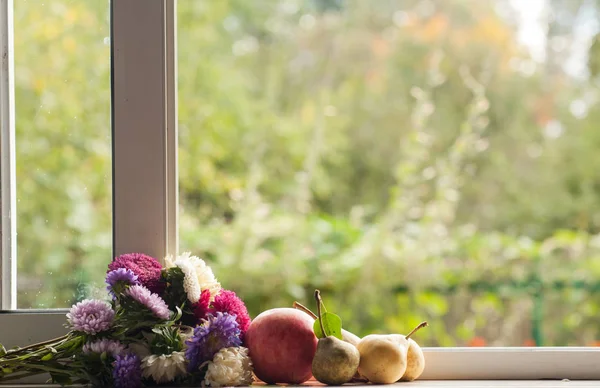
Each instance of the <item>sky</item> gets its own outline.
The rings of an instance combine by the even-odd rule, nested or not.
[[[546,24],[545,20],[547,16],[547,0],[510,0],[512,7],[517,11],[519,19],[519,30],[518,37],[519,41],[529,49],[533,59],[539,62],[543,62],[545,58],[546,42]],[[555,42],[558,46],[563,45],[565,51],[568,51],[568,57],[565,66],[567,73],[576,77],[585,77],[587,74],[587,52],[592,38],[599,30],[598,22],[594,16],[588,18],[584,13],[572,32],[573,36],[573,42],[568,46],[559,40]]]

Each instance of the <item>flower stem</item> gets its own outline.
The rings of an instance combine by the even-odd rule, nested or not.
[[[7,350],[5,356],[11,355],[11,354],[24,351],[30,349],[37,347],[43,346],[54,343],[55,342],[60,342],[65,340],[68,339],[72,332],[70,332],[65,335],[60,337],[37,343],[28,345],[24,347],[20,348]]]
[[[323,303],[320,295],[320,291],[316,288],[314,295],[317,302],[317,310],[319,322],[322,332],[323,336],[327,338],[327,334],[325,331],[322,319],[321,308],[321,307]]]
[[[16,373],[10,376],[6,377],[2,377],[1,379],[3,382],[7,381],[20,379],[26,377],[34,376],[39,374],[46,373],[42,371],[34,371],[32,372],[20,373]]]

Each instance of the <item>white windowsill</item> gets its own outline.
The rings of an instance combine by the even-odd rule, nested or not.
[[[435,388],[457,387],[476,388],[508,387],[513,388],[524,388],[528,387],[541,388],[566,388],[589,387],[600,387],[600,381],[572,381],[568,380],[562,381],[550,381],[546,380],[542,381],[532,380],[457,380],[439,380],[437,381],[415,381],[415,382],[399,384],[402,387]]]
[[[408,383],[399,383],[391,385],[363,385],[367,387],[388,387],[395,386],[407,388],[417,387],[418,388],[447,388],[451,387],[480,388],[527,388],[531,387],[536,388],[568,388],[591,387],[600,387],[600,381],[553,381],[515,380],[464,380],[415,381]],[[16,385],[0,385],[3,387],[32,387],[42,387],[46,388],[51,387],[60,387],[57,385],[34,385],[30,384]],[[344,387],[356,386],[358,385],[345,385]],[[302,387],[310,387],[310,385],[302,385]],[[323,385],[318,386],[323,388]]]

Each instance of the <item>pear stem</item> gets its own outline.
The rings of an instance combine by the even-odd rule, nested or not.
[[[321,307],[323,303],[321,298],[320,291],[316,288],[314,295],[317,302],[317,310],[319,322],[322,332],[323,336],[327,338],[327,334],[325,331],[324,326],[322,320]]]
[[[307,307],[296,301],[294,301],[293,306],[295,308],[304,312],[310,316],[314,319],[316,319],[319,317],[315,314],[309,309]]]
[[[416,332],[422,328],[428,326],[428,323],[425,321],[421,323],[410,332],[405,338],[408,339]]]

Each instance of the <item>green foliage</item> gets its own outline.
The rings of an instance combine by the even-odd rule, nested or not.
[[[317,338],[324,338],[329,336],[333,336],[339,339],[343,339],[342,334],[342,322],[341,318],[337,315],[329,312],[323,312],[320,317],[316,319],[313,325],[313,329],[315,334]],[[320,328],[322,323],[325,332]]]
[[[427,3],[419,1],[182,0],[178,2],[180,230],[181,248],[206,258],[225,287],[233,289],[245,300],[252,316],[268,308],[310,301],[315,287],[326,293],[350,330],[360,335],[389,332],[405,333],[425,319],[432,329],[418,334],[421,345],[468,345],[474,337],[484,337],[489,345],[521,345],[531,338],[537,300],[543,296],[542,325],[546,345],[586,345],[598,340],[598,299],[594,284],[600,275],[600,178],[593,166],[600,164],[596,78],[580,79],[562,71],[559,53],[546,62],[537,64],[519,44],[513,25],[495,12],[495,2],[453,0]],[[107,3],[54,1],[43,6],[15,1],[19,282],[19,307],[62,307],[104,288],[101,282],[111,250],[109,61]],[[549,26],[549,34],[564,30]]]
[[[18,308],[41,308],[64,307],[91,294],[104,292],[103,277],[112,250],[111,215],[110,73],[110,47],[103,42],[109,36],[108,3],[103,1],[70,2],[66,1],[43,2],[18,1],[14,3],[15,58],[17,217],[18,285]]]

